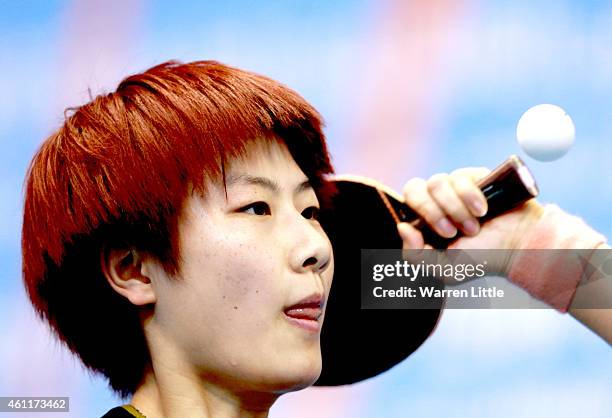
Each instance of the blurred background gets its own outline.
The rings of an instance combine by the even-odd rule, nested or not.
[[[519,153],[531,167],[542,191],[541,200],[554,203],[581,217],[611,238],[612,234],[612,158],[609,151],[612,138],[612,3],[603,1],[431,1],[356,0],[263,2],[230,0],[215,2],[122,0],[27,1],[0,0],[0,319],[0,396],[70,396],[71,413],[45,416],[97,417],[123,401],[113,396],[102,379],[87,373],[35,318],[21,285],[19,244],[23,179],[28,164],[40,142],[61,125],[65,108],[84,104],[93,95],[114,90],[121,78],[172,58],[183,61],[211,59],[264,74],[291,86],[317,107],[327,122],[326,131],[337,172],[361,174],[376,178],[399,190],[407,179],[471,165],[495,166],[511,153]],[[282,397],[272,410],[271,417],[577,417],[611,417],[612,357],[611,347],[572,319],[550,310],[446,311],[436,332],[414,355],[384,375],[353,386],[328,389],[309,389]],[[555,103],[568,111],[576,124],[576,142],[566,157],[551,163],[539,163],[522,154],[515,140],[516,123],[526,109],[540,103]]]

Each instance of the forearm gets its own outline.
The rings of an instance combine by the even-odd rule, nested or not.
[[[612,309],[603,309],[611,306],[612,296],[612,277],[601,270],[606,260],[605,256],[611,248],[605,242],[606,238],[594,230],[581,219],[563,211],[555,205],[546,205],[545,209],[525,231],[515,249],[520,250],[511,263],[508,276],[513,282],[526,289],[530,294],[562,312],[567,312],[609,343],[612,341]],[[579,257],[556,252],[544,253],[529,250],[545,250],[562,250],[591,251],[586,265]]]
[[[598,277],[586,284],[580,285],[577,289],[569,309],[569,312],[572,316],[601,337],[609,343],[612,343],[612,276]],[[596,250],[608,250],[612,249],[608,244],[601,244]],[[605,307],[607,308],[584,308],[589,306]],[[602,270],[598,269],[599,273]]]

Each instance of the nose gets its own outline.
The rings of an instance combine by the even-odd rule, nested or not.
[[[297,272],[303,272],[312,271],[318,275],[328,268],[332,257],[332,251],[331,244],[326,234],[320,225],[316,222],[305,218],[301,216],[287,228],[287,232],[290,236],[292,243],[290,253],[290,260],[292,269]]]

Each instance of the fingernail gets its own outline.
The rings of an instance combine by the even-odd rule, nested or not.
[[[486,210],[485,206],[480,199],[476,198],[470,199],[470,203],[472,207],[475,212],[476,216],[483,216],[486,214]]]
[[[462,223],[462,226],[465,232],[469,235],[474,235],[478,233],[479,229],[479,225],[476,221],[472,219],[468,219]]]
[[[455,236],[457,232],[457,229],[450,222],[447,218],[442,218],[436,223],[436,227],[440,233],[445,236],[449,238]]]

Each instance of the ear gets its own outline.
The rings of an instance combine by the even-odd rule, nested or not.
[[[133,304],[139,306],[155,303],[156,297],[152,283],[143,266],[143,260],[140,254],[135,249],[104,249],[101,253],[101,264],[103,273],[111,286],[117,293],[126,298]]]

